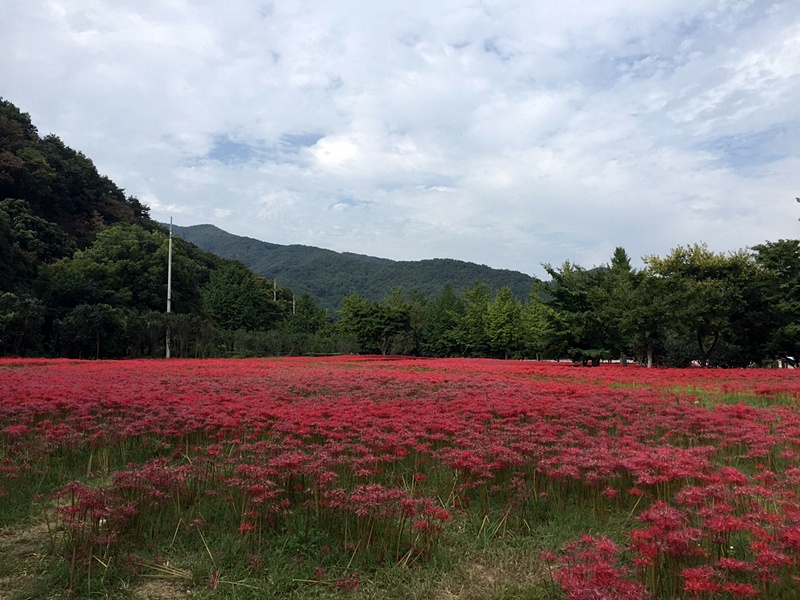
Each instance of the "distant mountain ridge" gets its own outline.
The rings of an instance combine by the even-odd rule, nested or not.
[[[379,301],[389,294],[393,286],[400,286],[404,291],[418,290],[432,296],[438,294],[447,282],[460,294],[478,281],[497,290],[507,285],[521,301],[528,297],[533,281],[533,277],[517,271],[496,269],[483,265],[451,259],[432,259],[417,261],[399,261],[351,253],[342,253],[310,246],[276,244],[231,234],[213,225],[198,225],[189,227],[173,226],[174,234],[220,257],[238,260],[259,275],[276,280],[279,286],[289,288],[297,294],[310,293],[327,309],[336,308],[343,298],[355,292],[368,300]]]

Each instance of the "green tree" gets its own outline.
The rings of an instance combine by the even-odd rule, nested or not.
[[[609,326],[604,320],[604,315],[600,309],[606,298],[602,290],[604,269],[591,272],[567,261],[558,269],[548,265],[543,265],[553,281],[540,291],[550,297],[550,321],[548,329],[548,348],[558,356],[568,356],[574,360],[598,365],[601,359],[610,357],[611,351],[609,344]]]
[[[23,180],[26,176],[26,155],[39,141],[38,133],[28,114],[22,112],[11,103],[0,98],[0,198],[11,197],[26,197]],[[27,159],[31,158],[28,153]]]
[[[753,247],[755,261],[763,270],[765,274],[763,290],[764,301],[770,309],[762,331],[767,332],[763,344],[763,353],[764,357],[800,360],[800,240],[780,240],[776,242],[767,242]]]
[[[625,356],[630,351],[631,341],[625,330],[624,323],[626,313],[630,307],[632,290],[635,286],[635,272],[632,267],[628,253],[621,247],[617,247],[612,257],[610,266],[598,271],[599,285],[596,294],[596,303],[600,320],[605,326],[606,337],[605,344],[614,356]]]
[[[168,244],[166,232],[162,230],[148,231],[136,225],[118,225],[99,232],[91,247],[75,253],[73,258],[53,263],[45,283],[53,297],[51,304],[73,307],[80,303],[106,303],[114,306],[134,308],[140,310],[162,311],[166,308]],[[206,267],[189,257],[179,242],[173,245],[172,284],[173,312],[198,312],[201,306],[200,289],[207,272]]]
[[[115,347],[116,339],[124,329],[122,309],[106,304],[81,304],[72,309],[66,316],[58,321],[56,325],[59,342],[61,350],[65,355],[80,358],[105,358],[123,355]]]
[[[12,198],[26,201],[36,217],[53,224],[79,248],[88,248],[99,230],[118,223],[135,223],[151,229],[156,227],[149,217],[149,209],[134,197],[125,197],[124,192],[106,177],[100,175],[90,159],[65,145],[58,137],[51,135],[40,138],[28,115],[9,102],[0,98],[0,199]]]
[[[455,292],[450,284],[445,284],[439,295],[434,297],[425,304],[423,320],[424,324],[419,336],[420,352],[426,356],[445,357],[460,355],[458,336],[460,322],[465,312],[464,302]]]
[[[55,224],[35,215],[26,200],[6,198],[0,202],[0,214],[4,214],[10,226],[10,238],[31,264],[36,265],[43,263],[48,263],[61,258],[72,256],[76,248],[74,244],[64,232]]]
[[[285,317],[281,327],[284,331],[291,333],[312,334],[316,334],[330,327],[332,323],[331,315],[319,305],[313,297],[309,293],[305,293],[295,300],[293,311]]]
[[[0,294],[0,352],[4,355],[22,355],[40,353],[42,349],[42,327],[44,320],[44,306],[37,298],[30,296],[18,296],[9,292]]]
[[[32,278],[35,272],[34,266],[29,258],[21,249],[15,239],[16,235],[11,218],[5,211],[0,210],[0,291],[13,291],[19,283],[24,282]]]
[[[322,308],[310,294],[305,293],[294,301],[292,310],[288,312],[279,326],[279,331],[273,332],[284,353],[294,355],[313,353],[330,353],[334,352],[333,320],[329,312]]]
[[[413,354],[417,351],[419,337],[424,324],[424,306],[426,301],[423,293],[414,290],[407,296],[400,286],[393,286],[391,292],[385,299],[384,303],[388,319],[396,325],[396,329],[392,336],[389,347],[388,352],[392,354],[406,355]]]
[[[267,330],[276,325],[282,316],[280,307],[273,299],[271,285],[265,280],[255,275],[240,263],[230,263],[211,273],[209,282],[202,291],[203,305],[205,310],[220,327],[229,330]]]
[[[696,344],[698,362],[704,366],[710,365],[716,352],[724,346],[727,355],[725,363],[747,364],[752,358],[746,344],[748,335],[756,333],[754,325],[760,319],[764,309],[758,290],[762,280],[762,275],[752,256],[744,250],[727,254],[713,252],[704,244],[676,248],[664,258],[646,257],[645,262],[651,274],[669,281],[664,289],[668,295],[669,310],[673,317],[671,325],[675,332],[693,339]]]
[[[533,285],[530,295],[523,308],[521,316],[520,333],[520,340],[522,351],[524,356],[538,359],[544,356],[549,356],[549,334],[549,325],[554,319],[553,310],[544,299],[540,293],[541,283]],[[559,358],[557,353],[554,358]]]
[[[410,328],[408,312],[376,302],[371,302],[356,294],[352,294],[343,300],[338,312],[340,317],[338,327],[343,334],[357,340],[359,352],[387,354],[405,340]]]
[[[670,301],[670,282],[647,271],[643,271],[636,274],[619,289],[618,297],[622,307],[618,323],[621,333],[625,337],[627,347],[639,363],[649,368],[654,364],[656,350],[664,344],[671,326],[675,321],[675,307]]]
[[[489,351],[488,329],[487,324],[489,307],[492,297],[492,290],[479,281],[473,287],[465,291],[463,300],[464,312],[458,323],[455,336],[462,356],[486,356]]]
[[[56,223],[74,239],[80,248],[88,247],[92,243],[95,233],[113,224],[138,222],[133,207],[128,203],[123,191],[106,177],[99,174],[91,160],[81,153],[66,146],[57,136],[48,135],[36,147],[55,173],[55,177],[49,182],[50,193],[42,198],[21,196],[29,201],[37,214],[48,220]]]
[[[506,359],[520,351],[522,332],[522,306],[509,287],[502,287],[496,294],[493,300],[488,306],[486,321],[488,344],[490,352],[495,356],[501,356]]]

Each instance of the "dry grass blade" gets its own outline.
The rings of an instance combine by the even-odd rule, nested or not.
[[[140,575],[143,577],[170,579],[179,579],[192,580],[192,573],[188,569],[184,569],[171,566],[168,564],[150,564],[136,563],[136,565],[155,572]]]
[[[234,586],[238,586],[258,591],[263,590],[260,587],[250,584],[243,580],[237,581],[230,581],[221,579],[219,583]]]

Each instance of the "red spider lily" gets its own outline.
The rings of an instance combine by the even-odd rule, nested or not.
[[[754,589],[789,589],[798,573],[800,542],[800,415],[793,401],[800,396],[800,375],[788,370],[650,370],[612,366],[589,370],[553,363],[451,359],[437,360],[340,357],[329,359],[86,362],[57,360],[0,360],[0,495],[8,503],[50,463],[76,464],[57,496],[64,531],[90,556],[92,546],[159,535],[197,535],[193,521],[210,506],[223,517],[201,528],[229,528],[251,553],[264,532],[292,531],[300,521],[320,528],[330,546],[393,559],[411,549],[413,557],[427,557],[454,513],[500,506],[511,516],[538,507],[556,511],[575,504],[592,504],[598,515],[612,509],[624,511],[629,534],[623,547],[602,538],[585,539],[559,553],[560,581],[568,597],[636,597],[646,585],[655,593],[748,598]],[[93,485],[65,484],[69,479],[86,475]]]
[[[616,598],[630,600],[643,600],[649,596],[645,586],[627,579],[627,569],[619,565],[618,548],[609,538],[595,538],[591,536],[583,536],[579,542],[567,544],[563,558],[564,566],[554,573],[554,577],[571,600],[581,600],[593,598]]]

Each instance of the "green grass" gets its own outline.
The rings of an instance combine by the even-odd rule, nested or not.
[[[57,546],[44,523],[44,505],[34,505],[26,519],[4,529],[0,537],[0,552],[5,558],[0,569],[0,597],[15,600],[30,598],[87,598],[132,599],[184,597],[189,590],[194,598],[266,599],[291,598],[351,598],[355,600],[386,599],[474,599],[560,598],[551,581],[547,566],[540,557],[541,550],[554,551],[584,533],[621,538],[625,529],[624,515],[618,514],[601,524],[591,509],[573,503],[562,511],[549,511],[535,520],[512,520],[498,507],[480,518],[464,512],[448,523],[439,545],[429,559],[411,566],[396,562],[379,563],[369,560],[357,560],[353,554],[324,549],[321,538],[289,533],[265,540],[256,553],[236,535],[224,534],[223,528],[210,527],[179,536],[161,535],[144,545],[130,544],[105,557],[99,547],[91,561],[81,563],[71,578],[70,556]],[[347,580],[355,574],[359,580],[356,589],[345,589]]]

